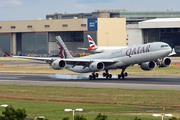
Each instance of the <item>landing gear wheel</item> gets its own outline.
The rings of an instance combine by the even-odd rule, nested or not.
[[[108,79],[109,75],[108,77],[108,73],[106,76],[106,79]]]
[[[104,78],[105,76],[106,78],[107,80],[108,78],[111,79],[112,78],[112,74],[108,73],[108,70],[104,70],[107,71],[102,74]]]
[[[97,77],[100,75],[97,73],[94,75]]]
[[[125,75],[123,74],[121,76],[123,80],[125,77]]]
[[[109,74],[109,79],[113,78],[112,77],[112,74]]]
[[[118,79],[122,78],[121,77],[120,73],[119,75],[118,73]]]
[[[93,72],[91,76],[90,74],[89,76],[90,81],[91,79],[95,79],[100,75],[97,73]]]
[[[127,71],[126,73],[125,71],[124,76],[126,76],[127,78],[128,74]]]
[[[92,75],[89,75],[89,79],[91,80],[92,79]]]
[[[106,77],[106,73],[103,73],[103,77]]]

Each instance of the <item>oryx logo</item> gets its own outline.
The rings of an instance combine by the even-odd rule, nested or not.
[[[57,44],[59,47],[59,53],[57,55],[61,58],[67,58],[67,55],[64,49],[60,43],[57,39],[55,39]]]

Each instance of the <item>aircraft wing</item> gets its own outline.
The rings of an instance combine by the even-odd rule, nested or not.
[[[25,59],[29,59],[42,61],[51,60],[56,60],[53,58],[46,58],[34,57],[21,56],[12,56],[15,57]]]
[[[67,64],[72,65],[86,65],[86,66],[93,62],[102,62],[106,64],[106,63],[113,64],[117,62],[118,62],[120,61],[113,60],[99,59],[81,59],[77,58],[76,60],[76,58],[72,59],[68,59],[54,58],[47,58],[37,57],[33,57],[19,56],[12,56],[15,57],[24,59],[28,59],[35,60],[44,61],[49,64],[51,64],[53,61],[58,60],[62,60],[66,61]]]
[[[12,56],[15,57],[25,59],[29,59],[33,60],[44,61],[49,64],[50,64],[57,59],[55,58],[44,58],[38,57],[34,57],[20,56]]]
[[[78,47],[77,49],[82,50],[88,50],[88,48],[82,48]]]

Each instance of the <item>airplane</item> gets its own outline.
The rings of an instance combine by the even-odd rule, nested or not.
[[[90,47],[88,48],[82,48],[78,47],[77,49],[82,50],[88,50],[96,53],[109,51],[116,50],[122,48],[127,48],[127,46],[117,46],[119,47],[111,46],[112,47],[108,46],[104,46],[98,47],[93,40],[90,35],[87,35]]]
[[[81,73],[86,73],[93,72],[91,73],[93,74],[89,75],[89,79],[97,79],[99,75],[95,72],[101,71],[105,71],[102,76],[107,78],[105,79],[111,79],[112,75],[108,72],[109,70],[122,69],[121,73],[119,74],[118,75],[118,79],[123,79],[128,76],[127,72],[124,73],[127,67],[128,67],[135,64],[139,64],[142,70],[153,70],[157,64],[158,67],[167,67],[171,64],[171,60],[168,56],[176,54],[174,50],[166,43],[162,42],[156,42],[125,48],[121,48],[116,50],[104,52],[82,57],[77,58],[73,58],[62,40],[60,36],[56,36],[56,42],[60,51],[59,52],[59,56],[62,58],[42,58],[36,57],[16,56],[12,56],[26,59],[30,59],[44,61],[49,64],[52,68],[56,70],[60,70],[64,68],[74,72]]]

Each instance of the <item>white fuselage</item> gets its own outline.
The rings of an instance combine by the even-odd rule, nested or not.
[[[101,60],[112,60],[117,61],[112,64],[108,65],[107,66],[106,64],[104,69],[121,69],[124,67],[126,67],[135,64],[140,64],[144,62],[152,61],[156,61],[159,58],[163,58],[167,56],[171,53],[172,49],[171,48],[168,44],[161,42],[153,42],[155,43],[151,43],[135,46],[126,48],[122,48],[111,51],[101,53],[87,56],[79,58],[74,58],[76,61],[76,59],[87,60],[95,60],[101,62]],[[81,73],[85,73],[92,72],[92,70],[88,67],[86,67],[78,65],[76,66],[68,65],[67,64],[66,69],[76,72]],[[166,47],[163,47],[164,46]]]
[[[127,46],[121,46],[117,47],[111,46],[101,46],[103,47],[98,47],[95,49],[90,50],[93,52],[97,52],[97,53],[111,51],[120,49],[127,48]]]

